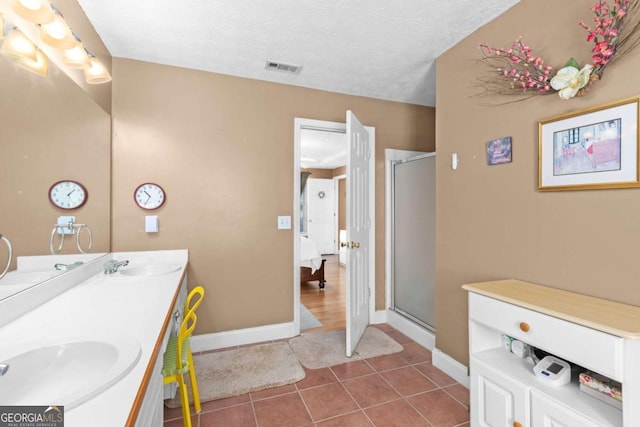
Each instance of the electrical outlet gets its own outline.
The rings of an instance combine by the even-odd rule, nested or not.
[[[291,229],[291,216],[278,216],[278,229]]]

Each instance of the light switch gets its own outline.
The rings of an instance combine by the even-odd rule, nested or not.
[[[145,232],[150,233],[157,233],[159,230],[158,216],[145,216]]]
[[[291,216],[278,216],[278,229],[291,229]]]

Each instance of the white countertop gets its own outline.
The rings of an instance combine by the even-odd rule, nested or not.
[[[130,261],[129,267],[149,263],[170,263],[180,265],[180,270],[160,276],[140,277],[125,277],[118,274],[104,275],[101,271],[0,328],[0,361],[13,356],[11,343],[40,340],[58,335],[68,336],[116,335],[120,334],[135,337],[141,344],[141,358],[129,373],[121,380],[97,396],[71,410],[65,410],[65,427],[104,426],[125,426],[148,365],[156,361],[151,359],[156,344],[163,334],[163,326],[172,307],[183,278],[188,261],[188,250],[169,251],[130,252],[114,253],[113,259]],[[32,405],[49,405],[57,402],[33,402]],[[52,280],[72,280],[63,275]]]

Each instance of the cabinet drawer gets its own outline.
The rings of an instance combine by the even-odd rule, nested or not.
[[[508,303],[473,293],[469,293],[469,312],[470,320],[483,324],[493,329],[551,353],[557,356],[620,381],[622,380],[622,363],[623,339],[580,325]]]

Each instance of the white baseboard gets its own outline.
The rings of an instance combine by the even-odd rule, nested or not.
[[[281,339],[291,338],[295,336],[293,322],[287,323],[275,324],[258,327],[198,335],[193,336],[191,342],[192,352],[198,352],[249,344]],[[386,311],[382,310],[374,311],[374,317],[371,322],[373,324],[387,323],[387,316]]]
[[[386,310],[376,310],[374,313],[373,317],[370,322],[372,324],[378,324],[387,323],[387,315]]]
[[[461,384],[468,388],[470,384],[467,367],[449,356],[435,347],[434,334],[392,311],[378,310],[374,314],[371,324],[387,323],[424,347],[432,351],[432,361],[433,365],[449,375]],[[293,322],[284,323],[208,334],[194,335],[191,340],[191,347],[193,352],[198,352],[288,338],[296,336]]]
[[[387,323],[422,346],[430,350],[435,349],[435,335],[430,331],[420,326],[392,310],[387,310]]]
[[[467,367],[440,350],[436,348],[432,352],[432,364],[436,367],[450,376],[458,382],[468,388],[470,387],[470,380]]]
[[[222,332],[198,335],[194,335],[191,340],[191,347],[193,352],[198,352],[230,347],[274,340],[290,338],[295,336],[293,322],[284,323]]]

